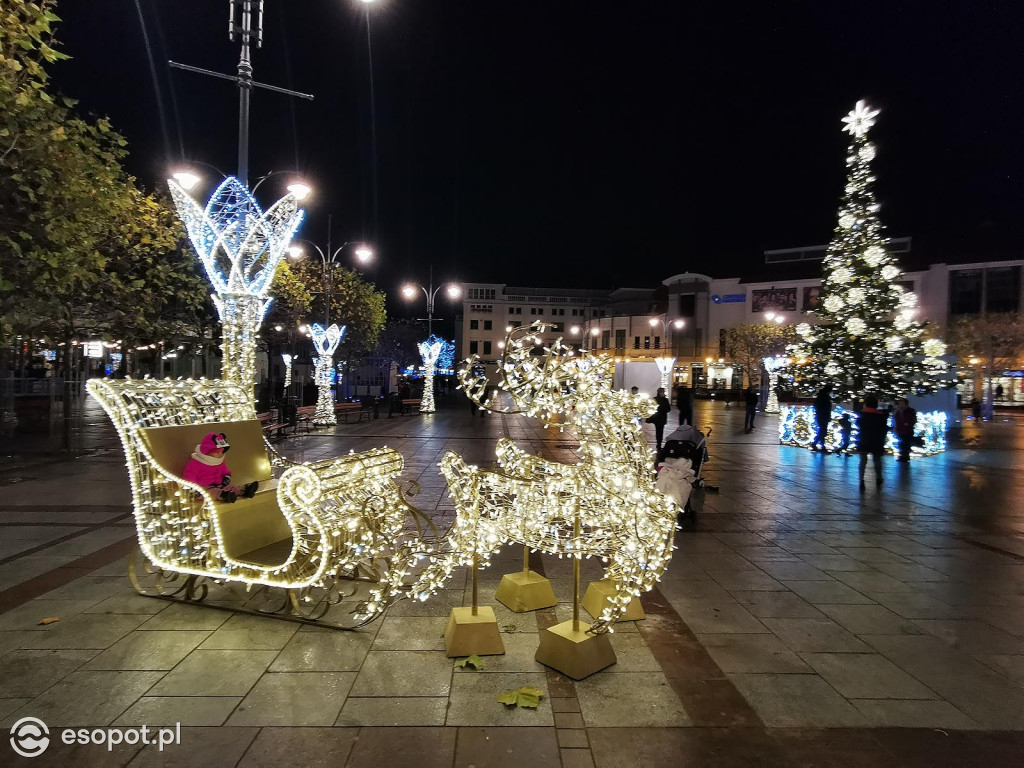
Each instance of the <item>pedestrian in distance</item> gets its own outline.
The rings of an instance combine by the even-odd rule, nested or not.
[[[899,448],[897,462],[909,462],[910,453],[912,445],[917,416],[916,410],[909,406],[908,398],[899,398],[893,416],[894,431],[898,440]]]
[[[844,412],[839,420],[841,440],[838,452],[846,457],[852,433],[852,421],[848,412]]]
[[[677,388],[676,397],[676,401],[679,412],[679,425],[687,424],[693,427],[693,390],[684,383]]]
[[[864,478],[868,455],[872,456],[874,466],[876,486],[880,487],[883,483],[882,468],[882,457],[885,447],[888,430],[887,415],[878,409],[878,399],[873,395],[867,395],[864,400],[864,406],[858,416],[858,441],[857,448],[860,455],[859,472],[859,487],[863,491],[865,487]]]
[[[667,422],[667,417],[671,410],[671,405],[665,394],[664,388],[658,388],[657,392],[654,399],[657,405],[657,411],[649,417],[646,422],[654,424],[656,436],[656,446],[659,453],[662,447],[665,426]]]
[[[748,435],[754,428],[754,423],[758,402],[759,404],[759,396],[755,388],[752,384],[746,391],[744,396],[745,404],[745,415],[744,430]]]
[[[813,404],[817,428],[814,445],[815,451],[819,448],[826,453],[828,452],[827,444],[828,426],[831,420],[832,408],[831,385],[828,384],[821,388]]]

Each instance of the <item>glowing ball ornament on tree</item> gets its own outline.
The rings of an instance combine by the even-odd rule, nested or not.
[[[268,294],[276,271],[303,217],[296,196],[290,193],[263,212],[249,190],[235,177],[227,177],[216,189],[205,207],[196,202],[178,181],[169,178],[168,184],[177,210],[214,289],[213,299],[222,323],[223,378],[240,386],[254,411],[256,374],[255,355],[260,326],[272,301]]]
[[[316,360],[315,379],[318,389],[318,399],[312,423],[319,426],[329,426],[337,424],[334,401],[332,390],[333,355],[344,336],[346,327],[333,324],[326,328],[316,322],[311,327],[312,339],[319,356]]]
[[[842,120],[851,137],[847,159],[848,177],[838,215],[838,224],[825,256],[821,308],[815,312],[818,321],[815,325],[801,324],[797,330],[800,340],[789,355],[800,363],[789,367],[798,391],[814,394],[826,385],[831,385],[834,400],[851,402],[870,393],[889,403],[901,396],[929,393],[952,383],[946,365],[925,348],[924,328],[913,316],[918,297],[897,285],[903,273],[888,249],[873,190],[874,177],[869,165],[876,155],[876,147],[866,139],[880,112],[862,101]]]

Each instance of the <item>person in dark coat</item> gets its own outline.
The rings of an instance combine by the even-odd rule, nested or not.
[[[897,437],[899,445],[899,453],[897,461],[902,462],[909,462],[910,454],[917,417],[917,413],[915,409],[909,406],[909,401],[905,398],[899,398],[893,417],[893,430]]]
[[[887,414],[879,410],[877,397],[869,395],[864,398],[864,406],[858,416],[858,436],[857,449],[860,455],[859,472],[859,486],[862,491],[865,487],[864,478],[868,455],[872,456],[874,465],[876,486],[881,486],[883,481],[882,472],[882,460],[888,431]]]
[[[754,428],[754,422],[757,406],[759,402],[759,396],[755,388],[752,384],[746,391],[744,396],[745,406],[745,420],[744,427],[745,433],[750,433]]]
[[[671,410],[671,404],[665,394],[664,388],[659,388],[654,398],[657,405],[657,411],[648,418],[648,422],[655,425],[656,439],[656,448],[660,452],[662,445],[665,426],[667,422],[667,417]]]
[[[828,452],[826,441],[827,441],[828,426],[831,420],[832,410],[831,385],[827,383],[819,392],[813,404],[817,429],[814,444],[816,450],[820,444],[822,452]]]
[[[689,386],[682,384],[677,388],[676,395],[676,402],[679,413],[679,425],[687,424],[693,427],[693,391]]]

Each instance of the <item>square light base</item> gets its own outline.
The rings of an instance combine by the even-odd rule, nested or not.
[[[495,599],[514,612],[527,612],[555,606],[558,603],[549,579],[531,570],[527,572],[522,571],[504,575],[495,594]]]
[[[479,605],[477,615],[473,615],[471,607],[457,607],[452,609],[444,635],[447,657],[463,657],[471,655],[499,655],[505,653],[493,608]]]
[[[612,580],[606,580],[594,581],[589,584],[582,602],[583,607],[593,618],[600,618],[610,599],[615,594],[615,587]],[[625,613],[619,620],[627,621],[644,620],[646,616],[639,598],[633,598]]]
[[[582,620],[579,624],[579,631],[573,631],[573,622],[571,619],[539,632],[540,643],[535,656],[535,660],[575,680],[581,680],[617,662],[608,634],[594,635],[585,634],[591,626]]]

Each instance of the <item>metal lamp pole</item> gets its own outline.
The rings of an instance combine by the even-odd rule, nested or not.
[[[427,288],[420,284],[413,283],[409,283],[404,286],[402,291],[405,298],[411,300],[415,295],[417,287],[424,292],[427,302],[427,308],[428,336],[432,335],[432,324],[436,295],[444,285],[433,286],[432,265],[429,271],[429,279]],[[457,298],[461,292],[455,284],[448,284],[447,293],[452,298]]]

